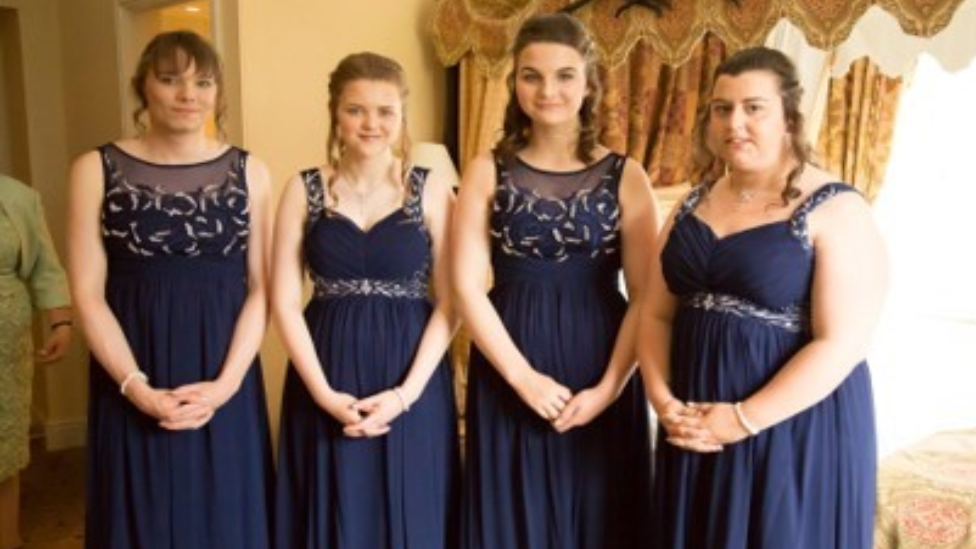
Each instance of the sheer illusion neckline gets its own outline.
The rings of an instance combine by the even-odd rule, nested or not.
[[[561,171],[547,170],[533,165],[516,155],[513,167],[505,169],[503,185],[518,194],[535,201],[564,204],[577,201],[581,198],[595,194],[607,188],[611,182],[611,178],[606,177],[607,170],[601,169],[604,165],[614,161],[614,154],[610,152],[594,162],[577,170]],[[515,173],[521,171],[519,175]]]
[[[170,163],[161,163],[152,161],[135,155],[115,143],[109,143],[108,146],[111,147],[123,156],[133,161],[154,167],[167,168],[193,168],[213,164],[221,161],[229,155],[235,148],[230,145],[224,145],[222,150],[218,154],[213,157],[194,162]]]
[[[532,164],[519,155],[514,155],[516,162],[525,168],[541,174],[556,176],[575,176],[593,169],[609,159],[613,156],[611,152],[607,152],[604,156],[581,168],[573,170],[553,170],[542,168]]]

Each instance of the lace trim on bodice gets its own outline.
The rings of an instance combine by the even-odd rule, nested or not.
[[[779,309],[769,309],[737,296],[727,294],[699,292],[682,298],[681,304],[686,307],[731,314],[743,318],[750,318],[794,333],[809,332],[810,326],[810,314],[809,307],[802,305],[792,305]]]
[[[247,152],[233,147],[216,159],[196,165],[156,165],[128,155],[113,145],[100,147],[105,179],[101,232],[107,246],[119,246],[137,257],[172,256],[199,256],[205,254],[216,254],[226,256],[246,250],[250,231],[250,206],[245,178]],[[155,173],[169,173],[171,177],[179,177],[189,169],[209,170],[223,178],[190,190],[168,190],[157,184],[132,180],[129,173],[121,167],[121,163],[142,168]],[[226,164],[226,172],[218,172],[221,162]]]
[[[411,299],[426,299],[428,293],[430,265],[425,263],[410,279],[331,279],[322,277],[310,271],[310,277],[314,286],[313,299],[340,298],[354,296],[382,296],[390,298]],[[325,204],[325,194],[320,169],[314,168],[303,171],[301,175],[305,185],[307,200],[307,215],[305,229],[306,236],[323,215],[328,215],[328,209]],[[414,166],[409,172],[407,181],[408,192],[401,210],[426,235],[426,226],[423,221],[423,211],[422,207],[423,189],[430,169]]]
[[[578,189],[565,198],[543,196],[535,190],[517,185],[510,169],[502,159],[496,158],[498,185],[492,207],[493,211],[490,235],[502,252],[513,257],[542,259],[561,262],[575,256],[595,258],[616,255],[620,250],[620,237],[619,230],[621,214],[617,193],[617,189],[625,157],[611,153],[608,160],[611,164],[599,178],[599,182],[589,188]],[[584,170],[592,170],[606,165],[606,161],[602,160]]]
[[[812,245],[809,238],[808,215],[820,205],[836,195],[846,192],[858,192],[856,188],[844,183],[836,182],[826,184],[817,189],[798,206],[789,219],[790,230],[792,235],[798,240],[805,249],[810,250]],[[686,197],[677,211],[675,221],[678,222],[693,212],[704,197],[707,192],[705,184],[699,184]]]

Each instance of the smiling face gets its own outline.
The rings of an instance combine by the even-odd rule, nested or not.
[[[369,156],[388,151],[399,141],[403,125],[403,106],[400,89],[395,83],[379,80],[357,79],[347,83],[342,90],[334,115],[336,135],[344,147],[345,153],[360,156]]]
[[[198,72],[194,61],[190,60],[180,71],[180,63],[165,63],[148,73],[144,83],[143,93],[152,131],[183,133],[191,133],[202,131],[217,102],[218,92],[217,84],[213,75]]]
[[[585,60],[577,50],[569,46],[555,43],[538,42],[526,46],[518,56],[516,72],[514,76],[515,92],[519,105],[523,111],[535,125],[558,126],[577,125],[579,121],[579,113],[588,89]]]
[[[715,82],[709,107],[706,139],[708,148],[728,166],[734,170],[755,172],[779,167],[789,156],[792,135],[784,113],[784,103],[781,95],[779,78],[773,73],[765,70],[753,70],[734,75],[722,75]]]

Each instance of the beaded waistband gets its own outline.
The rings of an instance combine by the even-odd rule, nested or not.
[[[410,279],[325,279],[313,275],[312,279],[314,286],[313,298],[317,299],[338,298],[352,296],[366,296],[377,295],[391,298],[414,299],[426,299],[428,290],[426,280],[418,276]]]
[[[792,305],[779,309],[771,309],[763,307],[744,299],[727,294],[698,292],[682,299],[682,305],[688,307],[731,314],[745,318],[750,318],[796,333],[809,331],[809,311],[807,307],[799,305]]]

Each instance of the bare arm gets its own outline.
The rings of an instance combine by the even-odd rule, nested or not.
[[[616,399],[637,367],[635,348],[639,308],[646,286],[646,266],[649,250],[654,245],[659,227],[657,200],[650,188],[650,183],[642,167],[628,158],[623,174],[620,187],[622,262],[628,297],[628,306],[617,336],[610,361],[599,384],[574,396],[554,424],[557,430],[564,431],[590,422]]]
[[[432,295],[434,307],[423,334],[407,376],[399,387],[379,393],[357,403],[357,408],[368,414],[360,426],[350,426],[347,431],[360,429],[363,434],[368,434],[378,427],[386,426],[420,398],[429,380],[443,359],[458,325],[453,309],[448,279],[448,230],[452,223],[455,198],[449,183],[439,174],[430,172],[424,188],[423,208],[427,228],[431,238],[432,267],[431,271]]]
[[[673,321],[677,306],[677,299],[669,290],[663,274],[662,254],[675,223],[676,206],[666,223],[665,228],[656,240],[648,257],[647,282],[639,304],[639,325],[636,345],[639,365],[646,395],[668,436],[668,440],[680,446],[687,442],[694,441],[700,451],[716,451],[721,448],[708,430],[702,427],[701,413],[674,396],[670,387],[671,367],[671,338]]]
[[[303,244],[307,211],[306,191],[301,176],[297,175],[289,180],[279,202],[274,238],[272,269],[271,300],[273,317],[293,366],[317,404],[343,425],[352,425],[360,420],[360,414],[351,408],[356,401],[356,396],[335,392],[326,378],[303,314],[304,299],[303,295],[304,275]]]
[[[105,300],[105,287],[107,276],[107,260],[101,237],[101,210],[104,190],[101,161],[97,151],[91,151],[78,158],[71,168],[67,233],[67,262],[72,298],[83,334],[93,355],[111,377],[119,384],[139,368],[119,323]],[[161,421],[174,417],[179,402],[165,391],[152,389],[149,384],[137,381],[128,385],[127,398],[143,412]]]
[[[468,328],[475,343],[491,364],[532,410],[545,419],[550,420],[556,418],[572,395],[569,389],[535,370],[515,344],[487,296],[490,267],[490,240],[489,229],[491,204],[495,190],[495,167],[489,154],[473,159],[463,177],[451,239],[451,264],[450,271],[457,309]]]

